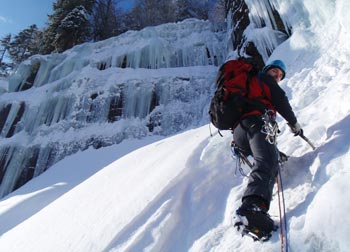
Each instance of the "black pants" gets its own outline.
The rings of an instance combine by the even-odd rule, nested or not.
[[[265,202],[268,209],[272,198],[272,193],[279,167],[278,160],[278,151],[276,146],[267,142],[265,139],[266,135],[261,132],[261,128],[263,124],[262,120],[259,117],[253,116],[243,119],[241,122],[234,130],[233,137],[236,144],[243,153],[247,156],[252,155],[255,161],[252,171],[249,176],[248,184],[244,194],[242,200],[246,197],[253,196],[261,197]]]

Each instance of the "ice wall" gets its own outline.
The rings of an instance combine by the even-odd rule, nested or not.
[[[280,14],[278,10],[279,4],[276,0],[230,0],[226,2],[229,8],[228,15],[228,24],[231,41],[229,45],[232,57],[249,55],[261,61],[261,64],[264,64],[277,46],[287,39],[291,36],[292,28],[287,19]]]
[[[9,87],[0,96],[0,197],[7,194],[27,181],[43,172],[54,163],[75,152],[91,147],[98,148],[118,143],[127,138],[139,138],[152,134],[169,135],[194,125],[199,125],[207,110],[207,106],[216,72],[217,66],[223,62],[226,56],[224,41],[226,31],[214,29],[210,22],[191,19],[175,24],[166,24],[155,27],[148,27],[141,31],[130,31],[117,37],[95,43],[88,43],[77,46],[61,54],[53,54],[44,56],[36,55],[21,64],[9,80]]]

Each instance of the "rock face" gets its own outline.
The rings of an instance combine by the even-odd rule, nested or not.
[[[275,5],[276,1],[270,0],[226,0],[227,16],[230,38],[229,45],[231,57],[248,56],[254,57],[262,67],[275,48],[284,41],[291,35],[291,27],[285,19],[284,21],[278,12]]]
[[[0,94],[0,197],[4,196],[22,185],[32,178],[39,175],[55,163],[67,156],[91,147],[98,148],[119,143],[127,138],[140,138],[155,134],[166,136],[188,128],[197,126],[208,122],[207,112],[217,68],[221,64],[229,57],[248,55],[255,57],[260,64],[264,64],[274,49],[290,36],[291,28],[281,17],[270,0],[226,0],[228,30],[209,22],[191,19],[175,24],[166,24],[155,27],[148,27],[141,31],[130,31],[117,37],[95,43],[88,43],[77,46],[63,53],[43,56],[37,55],[22,63],[10,78],[7,89],[2,88]]]

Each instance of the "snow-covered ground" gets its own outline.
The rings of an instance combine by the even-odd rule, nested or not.
[[[211,138],[208,124],[167,138],[149,137],[142,140],[129,140],[117,145],[96,150],[90,149],[66,158],[56,164],[43,174],[9,195],[0,202],[0,251],[31,252],[63,251],[70,252],[106,251],[131,252],[149,251],[156,252],[225,252],[231,251],[248,252],[252,251],[271,252],[280,251],[280,242],[278,232],[266,243],[253,242],[250,238],[239,236],[232,226],[232,215],[240,204],[240,198],[247,182],[236,170],[230,149],[231,133],[225,132],[223,137],[215,133]],[[346,0],[294,0],[290,1],[276,0],[280,11],[289,17],[293,26],[293,36],[276,49],[271,58],[279,58],[285,61],[289,70],[286,78],[281,84],[288,95],[306,135],[318,148],[314,151],[301,138],[292,136],[284,122],[280,120],[281,135],[278,140],[278,148],[292,157],[282,170],[282,175],[286,205],[290,251],[347,252],[350,248],[348,236],[350,220],[349,212],[350,175],[349,171],[350,155],[350,16],[350,3]],[[270,213],[278,220],[278,209],[277,196],[275,191]]]

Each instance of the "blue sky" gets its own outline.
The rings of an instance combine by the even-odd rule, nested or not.
[[[44,27],[48,19],[47,15],[53,13],[52,4],[57,0],[0,0],[0,38],[4,37],[5,35],[10,33],[14,35],[18,34],[19,32],[33,24],[37,25],[39,29]],[[125,0],[125,5],[129,5],[134,1]]]
[[[0,0],[0,38],[9,33],[14,34],[18,34],[22,30],[28,27],[33,24],[36,24],[39,28],[43,28],[47,20],[48,20],[47,15],[52,13],[52,5],[55,0]]]

